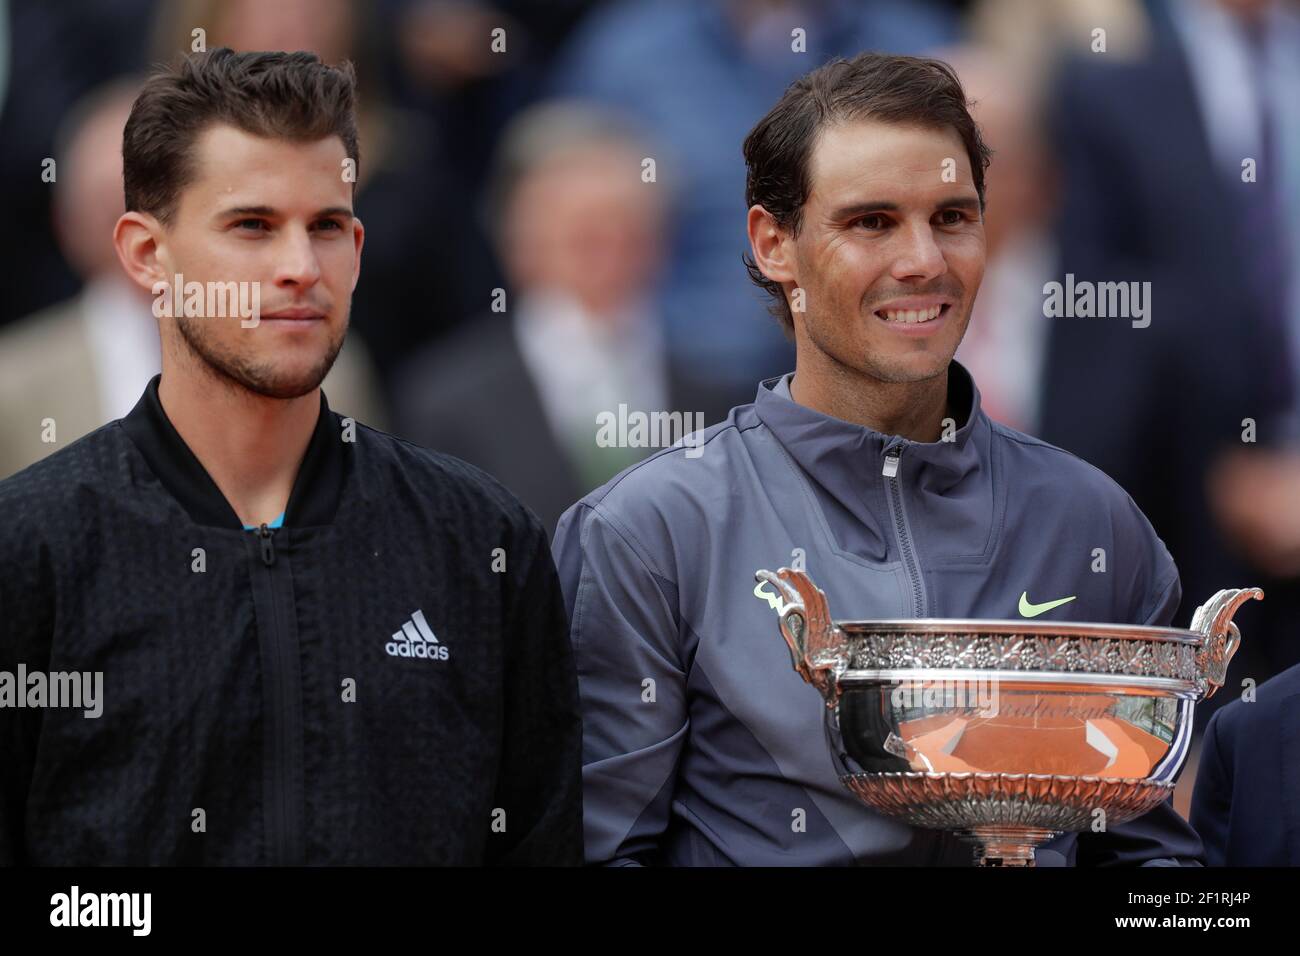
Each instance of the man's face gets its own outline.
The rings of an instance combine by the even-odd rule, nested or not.
[[[347,328],[351,295],[358,278],[363,229],[352,213],[352,184],[343,178],[345,147],[337,136],[304,143],[259,137],[225,124],[208,127],[194,143],[195,177],[181,192],[171,223],[163,229],[157,255],[169,283],[178,272],[186,283],[259,282],[260,322],[245,328],[240,317],[177,316],[175,320],[184,343],[217,374],[259,395],[288,399],[309,393],[321,383],[341,347]]]
[[[935,130],[861,120],[823,130],[810,157],[811,186],[794,252],[798,286],[805,291],[805,311],[794,315],[800,348],[812,346],[838,363],[883,382],[913,382],[943,374],[964,335],[985,263],[984,226],[965,148],[955,129]]]
[[[624,175],[629,164],[640,160],[616,148],[594,145],[566,151],[525,176],[512,198],[507,216],[507,263],[516,282],[529,289],[556,289],[569,293],[599,316],[613,311],[643,293],[653,280],[660,257],[662,212],[653,193],[643,188],[639,180]]]

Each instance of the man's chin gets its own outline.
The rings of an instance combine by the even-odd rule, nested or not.
[[[292,400],[309,394],[319,387],[332,367],[343,345],[343,335],[327,343],[309,346],[303,342],[297,349],[287,349],[263,358],[259,356],[227,351],[215,342],[194,333],[198,330],[181,324],[181,337],[191,355],[214,376],[228,385],[262,397],[283,400]]]
[[[306,382],[302,381],[284,384],[279,383],[271,384],[244,384],[247,390],[262,397],[283,400],[293,400],[308,394],[318,388],[323,378],[312,382]]]
[[[953,355],[938,353],[919,353],[883,356],[878,353],[872,356],[872,361],[862,370],[880,381],[895,384],[901,384],[926,381],[942,374],[948,369]]]
[[[290,367],[266,365],[206,361],[209,368],[220,378],[234,386],[261,397],[282,400],[293,400],[309,394],[318,388],[329,372],[338,353],[333,353],[325,360],[309,367]]]
[[[309,394],[318,388],[328,373],[327,368],[298,373],[279,371],[245,376],[235,379],[247,390],[262,397],[285,400],[292,400]]]

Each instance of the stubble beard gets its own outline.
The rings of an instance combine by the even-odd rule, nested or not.
[[[332,367],[342,346],[346,333],[346,322],[339,335],[332,340],[318,362],[305,373],[293,375],[279,371],[273,362],[251,360],[244,356],[224,350],[203,333],[197,323],[212,320],[185,316],[177,319],[177,326],[186,349],[194,361],[206,369],[214,378],[238,390],[243,390],[262,397],[285,400],[298,398],[317,389]]]

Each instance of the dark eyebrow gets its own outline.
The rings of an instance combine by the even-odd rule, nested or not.
[[[849,204],[836,210],[832,215],[832,220],[839,221],[856,218],[877,212],[893,212],[899,210],[899,205],[891,201],[868,201]],[[935,204],[935,210],[955,208],[978,211],[980,206],[978,198],[966,195],[961,195],[942,200]]]
[[[237,216],[249,216],[274,217],[279,214],[273,207],[265,206],[247,206],[230,208],[218,214],[218,218],[227,218]],[[352,218],[354,214],[352,208],[340,206],[333,206],[318,211],[313,218],[322,218],[332,216],[342,216],[348,218]]]
[[[266,206],[249,206],[245,207],[236,207],[224,210],[218,214],[218,218],[225,218],[238,215],[241,216],[272,216],[276,213],[272,207]]]

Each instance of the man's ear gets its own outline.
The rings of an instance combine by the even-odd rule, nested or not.
[[[793,240],[762,205],[756,204],[749,209],[747,219],[747,231],[755,263],[767,278],[779,283],[797,282],[793,259]]]
[[[359,279],[361,264],[361,254],[364,243],[364,227],[360,219],[354,216],[353,220],[354,232],[355,254],[354,273],[351,287],[354,292]]]
[[[113,235],[113,241],[118,258],[129,278],[136,284],[153,296],[156,284],[161,282],[170,284],[172,278],[166,275],[166,268],[159,258],[159,245],[163,235],[161,223],[150,213],[126,212],[117,221]]]

